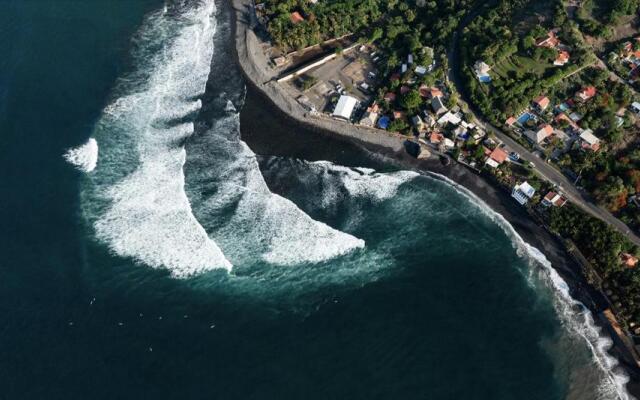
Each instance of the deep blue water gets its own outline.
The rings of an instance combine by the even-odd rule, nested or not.
[[[141,398],[274,399],[575,399],[618,398],[607,372],[598,366],[589,345],[607,347],[590,321],[563,293],[563,282],[494,215],[480,203],[440,181],[393,169],[354,147],[311,135],[308,142],[327,162],[264,154],[258,158],[240,139],[239,110],[260,116],[260,102],[246,100],[243,81],[232,59],[228,5],[221,1],[165,3],[161,1],[4,1],[0,3],[0,161],[3,173],[0,201],[0,311],[0,399],[137,399]],[[264,120],[246,126],[251,134],[278,141],[278,131],[297,128]],[[77,169],[63,155],[91,138],[97,142],[97,167],[91,167],[92,147],[80,148],[76,154],[86,158]],[[282,140],[278,147],[285,150],[295,145]]]

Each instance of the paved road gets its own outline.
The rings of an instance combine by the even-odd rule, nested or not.
[[[461,95],[461,99],[469,105],[469,111],[473,114],[479,125],[484,127],[487,132],[491,132],[500,140],[513,150],[519,153],[521,158],[533,164],[536,171],[541,177],[559,187],[560,189],[572,203],[591,215],[607,223],[626,236],[636,245],[640,245],[640,238],[634,233],[621,221],[606,210],[598,206],[588,194],[578,189],[570,180],[554,167],[550,165],[544,160],[533,154],[528,149],[521,145],[500,129],[494,126],[482,118],[480,113],[468,99],[460,74],[461,70],[458,54],[460,34],[464,28],[476,15],[478,11],[467,17],[459,26],[452,38],[448,53],[449,72],[448,77]]]

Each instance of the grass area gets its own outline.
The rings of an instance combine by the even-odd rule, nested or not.
[[[514,55],[504,59],[493,67],[492,70],[496,76],[505,79],[510,78],[514,79],[519,75],[523,75],[528,73],[532,73],[542,78],[550,68],[556,68],[553,64],[536,61],[532,58],[520,55]]]

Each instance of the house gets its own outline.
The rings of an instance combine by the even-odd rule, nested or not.
[[[567,51],[561,50],[558,55],[554,61],[554,65],[559,66],[563,66],[568,62],[570,58],[570,54]]]
[[[432,117],[430,113],[429,113],[425,110],[422,114],[422,123],[423,121],[425,125],[431,128],[432,127],[436,124],[436,120]]]
[[[505,125],[511,127],[517,122],[517,119],[513,116],[511,116],[505,121]]]
[[[444,141],[444,137],[441,133],[433,131],[429,136],[429,142],[432,144],[437,145],[443,142]]]
[[[640,114],[640,103],[638,102],[633,102],[630,107],[633,112],[637,114]]]
[[[448,110],[444,105],[442,102],[441,97],[433,97],[431,101],[431,106],[433,110],[436,115],[440,115],[446,113]]]
[[[378,109],[377,105],[374,104],[374,106],[368,108],[363,117],[359,122],[361,125],[369,127],[373,127],[375,126],[378,119]]]
[[[358,103],[358,101],[356,98],[346,95],[341,95],[332,115],[337,118],[348,120],[350,120],[352,114],[354,109]]]
[[[403,119],[405,115],[404,112],[395,110],[397,111],[393,111],[393,119],[396,120]]]
[[[415,71],[416,74],[420,76],[422,76],[426,74],[427,72],[427,68],[423,66],[419,65],[420,66],[416,66]]]
[[[294,12],[290,14],[290,19],[293,24],[297,24],[304,21],[305,20],[303,16],[297,11]]]
[[[574,122],[579,122],[583,117],[582,115],[577,112],[572,112],[569,116],[570,120]]]
[[[535,189],[526,181],[521,184],[515,185],[512,191],[512,197],[522,205],[524,205],[533,197],[535,193]]]
[[[596,88],[593,86],[589,86],[585,88],[576,93],[576,99],[577,99],[583,102],[587,101],[595,96],[597,92]]]
[[[486,83],[491,81],[491,76],[490,78],[489,72],[492,68],[484,62],[479,60],[474,65],[474,71],[476,75],[480,82]]]
[[[620,256],[620,260],[622,264],[628,268],[634,268],[637,264],[639,260],[638,259],[638,258],[628,253],[621,253]]]
[[[387,129],[390,123],[390,118],[387,116],[383,116],[379,118],[377,122],[377,126],[381,129]]]
[[[394,102],[396,99],[396,94],[392,92],[387,92],[384,97],[383,99],[387,102]]]
[[[424,124],[422,120],[419,115],[413,115],[415,116],[411,117],[411,121],[412,125],[419,131],[422,131],[424,128]]]
[[[496,168],[506,161],[508,157],[508,155],[502,148],[498,147],[496,147],[489,155],[485,162],[488,165],[494,168]]]
[[[421,96],[427,98],[442,97],[444,96],[443,92],[438,88],[436,87],[429,87],[425,85],[421,85],[419,89],[419,92]]]
[[[469,138],[468,130],[464,126],[460,125],[455,129],[454,128],[453,134],[456,136],[454,137],[463,141],[467,141]]]
[[[411,91],[411,88],[405,85],[402,85],[400,89],[400,93],[403,95]]]
[[[589,149],[593,151],[599,150],[600,146],[600,139],[596,137],[591,129],[581,131],[580,137],[581,147],[584,149]]]
[[[545,196],[542,201],[542,204],[546,207],[552,207],[550,206],[560,207],[564,206],[566,204],[567,200],[562,194],[557,193],[553,191],[549,191]]]
[[[546,37],[541,38],[536,41],[536,46],[539,47],[554,48],[558,46],[560,42],[559,41],[554,31],[549,31]]]
[[[574,130],[578,130],[579,128],[575,121],[564,113],[558,113],[554,119],[554,120],[558,125],[562,125],[563,121]]]
[[[543,124],[545,125],[540,126],[537,131],[528,130],[524,133],[527,138],[532,142],[536,144],[539,144],[545,139],[552,135],[554,131],[551,125],[547,124]]]
[[[462,120],[461,115],[448,111],[450,112],[447,112],[438,119],[437,122],[439,125],[444,126],[450,123],[454,125],[459,125]]]
[[[540,96],[536,98],[535,98],[532,103],[535,108],[540,112],[544,112],[547,108],[549,106],[550,102],[549,98],[545,96]]]

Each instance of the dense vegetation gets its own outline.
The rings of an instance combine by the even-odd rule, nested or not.
[[[625,252],[634,255],[638,255],[640,250],[637,246],[633,245],[620,234],[605,223],[599,220],[587,215],[570,205],[563,208],[555,208],[551,210],[550,221],[551,228],[564,237],[573,240],[583,254],[608,286],[612,288],[617,297],[625,299],[624,303],[619,303],[617,311],[622,312],[625,318],[638,322],[640,318],[640,270],[624,266],[620,259],[620,253]]]
[[[265,0],[269,32],[277,44],[285,50],[293,50],[302,48],[351,33],[363,40],[376,43],[390,51],[391,61],[399,59],[403,53],[416,50],[425,46],[442,45],[457,26],[460,19],[472,3],[472,0],[432,0],[428,1],[376,0],[342,0],[338,1],[322,0],[315,5],[306,0]],[[297,11],[304,17],[304,21],[295,23],[290,20],[291,13]]]
[[[507,117],[524,109],[533,98],[552,87],[586,63],[592,60],[581,42],[579,33],[568,24],[566,14],[560,2],[553,0],[538,2],[534,0],[500,0],[497,6],[473,20],[465,30],[461,46],[465,68],[464,72],[468,91],[472,101],[493,123],[502,123]],[[563,67],[554,66],[553,62],[558,54],[558,50],[535,46],[536,40],[545,37],[550,29],[557,26],[563,28],[556,34],[562,43],[571,46],[571,61]],[[546,28],[528,20],[528,14],[522,11],[534,7],[543,6],[555,12],[547,16]],[[480,83],[476,78],[471,66],[480,59],[492,67],[492,84]]]

